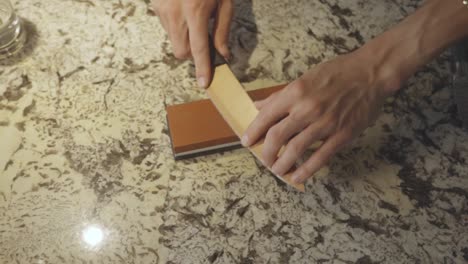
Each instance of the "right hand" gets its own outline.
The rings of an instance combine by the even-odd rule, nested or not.
[[[186,59],[193,58],[195,64],[197,81],[200,87],[206,88],[210,82],[212,77],[209,46],[208,31],[209,20],[213,15],[215,20],[213,32],[213,37],[214,45],[217,50],[224,58],[229,59],[230,53],[228,46],[228,39],[233,10],[232,0],[151,0],[156,13],[159,17],[163,27],[168,32],[169,38],[172,44],[174,55],[180,59]]]
[[[319,141],[325,142],[292,174],[292,179],[297,183],[302,183],[327,163],[334,154],[356,137],[375,121],[385,98],[401,87],[402,79],[398,72],[389,66],[383,61],[376,61],[374,49],[363,48],[349,54],[340,56],[330,61],[321,63],[281,90],[262,101],[255,103],[260,112],[246,131],[242,139],[242,144],[247,147],[251,146],[264,136],[264,142],[261,159],[264,165],[270,168],[277,175],[285,175],[305,152],[310,145]],[[280,149],[285,145],[284,152],[280,153]],[[383,44],[378,48],[385,49]]]

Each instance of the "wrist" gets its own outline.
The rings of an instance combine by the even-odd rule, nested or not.
[[[394,93],[400,89],[403,83],[421,67],[442,52],[443,50],[456,41],[468,35],[468,10],[461,1],[457,2],[456,0],[450,1],[431,0],[413,14],[391,29],[379,36],[373,39],[355,52],[362,53],[363,63],[368,63],[373,72],[373,81],[383,94],[390,95]]]
[[[377,92],[385,97],[390,96],[399,90],[402,86],[402,85],[412,74],[408,67],[403,67],[403,62],[401,59],[402,54],[398,51],[399,47],[388,40],[385,34],[367,43],[356,51],[357,57],[361,63],[364,63],[369,70],[368,73],[370,86],[376,88]]]

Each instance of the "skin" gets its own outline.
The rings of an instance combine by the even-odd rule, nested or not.
[[[328,162],[331,157],[361,133],[375,121],[386,97],[390,96],[400,89],[403,83],[423,65],[427,63],[456,41],[468,35],[468,8],[462,4],[462,0],[429,0],[414,13],[398,24],[353,52],[317,65],[282,90],[260,102],[256,102],[259,114],[249,127],[242,138],[243,146],[250,146],[264,137],[265,141],[262,156],[262,162],[277,174],[284,175],[304,153],[308,146],[317,141],[324,142],[293,174],[293,179],[298,183],[304,182]],[[182,5],[174,9],[183,9],[187,15],[191,9],[184,9],[184,1],[172,0],[170,5]],[[207,31],[192,33],[189,25],[189,35],[194,37],[182,39],[197,41],[196,34],[206,36]],[[163,19],[170,36],[182,31],[171,31],[169,19]],[[201,64],[197,62],[197,55],[192,51],[197,69],[209,59],[207,54]],[[215,46],[219,49],[226,43],[219,40],[217,46],[215,37]],[[194,0],[190,3],[210,2],[210,0]],[[205,45],[207,50],[207,41],[189,46]],[[173,41],[175,51],[180,42]],[[284,150],[278,158],[281,146],[285,146]],[[188,24],[194,19],[187,18]],[[180,18],[172,21],[182,21]]]
[[[233,5],[231,0],[152,0],[153,8],[160,19],[162,25],[167,32],[173,48],[174,56],[180,59],[193,59],[195,64],[197,80],[200,87],[205,88],[208,84],[212,77],[210,62],[208,39],[209,34],[208,27],[210,18],[214,18],[214,25],[212,34],[214,45],[218,52],[228,61],[230,57],[230,52],[228,46],[228,42],[230,25],[233,13]]]

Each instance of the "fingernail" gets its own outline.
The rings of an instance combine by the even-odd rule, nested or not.
[[[227,45],[224,45],[222,48],[224,56],[224,59],[229,63],[231,59],[231,54]]]
[[[206,80],[204,77],[199,77],[198,80],[198,85],[202,88],[206,88],[207,85]]]
[[[244,147],[248,147],[249,139],[247,135],[243,135],[241,139],[241,143]]]
[[[230,62],[232,58],[231,54],[229,52],[226,57],[225,55],[224,58],[227,63],[231,63]]]

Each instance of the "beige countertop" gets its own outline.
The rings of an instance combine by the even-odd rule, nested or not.
[[[206,98],[204,91],[195,87],[192,62],[179,62],[173,57],[167,38],[156,17],[148,9],[146,0],[15,0],[14,4],[20,16],[26,19],[29,38],[27,49],[19,58],[3,62],[0,67],[0,263],[463,263],[468,261],[468,134],[461,129],[449,88],[448,55],[444,55],[421,70],[395,98],[389,99],[379,120],[308,183],[306,193],[300,194],[280,183],[244,149],[175,162],[172,155],[165,117],[165,105]],[[232,67],[237,77],[250,88],[290,81],[317,63],[353,49],[395,23],[416,7],[420,1],[404,1],[238,0],[230,41],[234,56]]]

